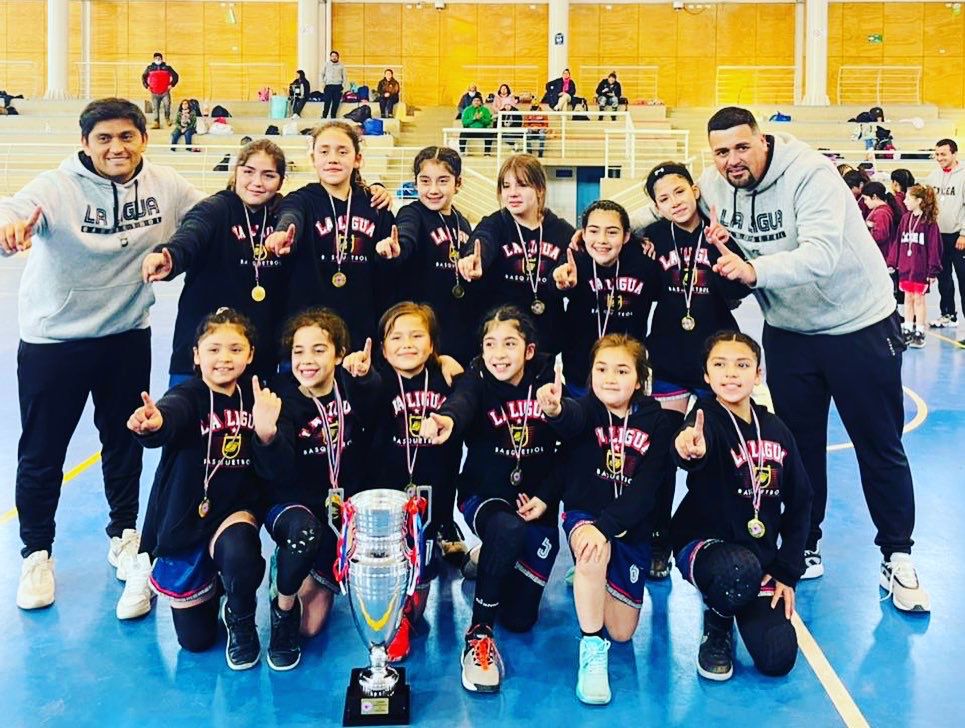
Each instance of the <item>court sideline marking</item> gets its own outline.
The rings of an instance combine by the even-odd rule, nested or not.
[[[953,339],[937,333],[932,331],[927,331],[928,335],[932,336],[948,343],[949,343],[958,348],[965,348],[965,345]]]
[[[67,484],[100,460],[101,454],[99,450],[74,467],[64,474],[63,485]],[[0,525],[4,524],[17,516],[17,509],[14,507],[0,515]]]

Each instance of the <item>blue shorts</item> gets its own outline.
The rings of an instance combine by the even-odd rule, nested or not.
[[[173,602],[182,603],[197,600],[214,593],[217,587],[218,579],[217,568],[209,553],[208,544],[202,543],[193,549],[170,555],[158,556],[154,563],[150,579],[150,586],[156,593],[169,597]]]
[[[693,395],[699,398],[708,397],[712,395],[711,390],[701,387],[689,387],[671,382],[666,380],[655,378],[652,383],[651,392],[651,396],[659,402],[676,400],[688,398]]]
[[[608,593],[617,600],[636,609],[640,609],[643,603],[644,587],[651,563],[651,545],[646,542],[628,542],[618,538],[610,541],[611,550],[606,576]],[[591,514],[580,511],[568,511],[562,514],[563,526],[568,542],[573,531],[579,526],[593,523],[595,519]]]
[[[550,526],[540,522],[527,522],[524,542],[515,565],[516,570],[542,588],[546,586],[559,549],[558,528],[554,524]],[[486,498],[479,496],[471,496],[457,505],[473,533],[479,536],[476,526],[476,516],[484,506],[497,506],[515,514],[516,508],[507,501],[500,498]]]
[[[296,508],[304,509],[320,520],[321,524],[320,531],[321,535],[319,548],[310,572],[311,576],[319,586],[336,593],[340,591],[335,575],[334,567],[336,558],[337,538],[334,532],[328,525],[327,520],[323,520],[305,506],[294,502],[272,505],[265,516],[265,529],[278,544],[280,537],[276,538],[273,529],[278,518],[289,509]]]

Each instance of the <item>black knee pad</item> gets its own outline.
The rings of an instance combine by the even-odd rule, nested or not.
[[[172,619],[178,641],[182,648],[191,652],[202,652],[212,647],[217,639],[217,620],[218,598],[215,597],[199,605],[185,609],[172,609]]]
[[[788,674],[794,666],[798,651],[797,637],[794,628],[787,619],[782,622],[768,626],[760,635],[761,645],[753,651],[748,647],[750,653],[758,670],[765,675],[778,677]],[[783,610],[783,605],[779,604],[777,608]]]
[[[763,573],[760,563],[755,555],[744,547],[720,542],[706,546],[698,553],[693,566],[694,579],[703,596],[707,606],[723,616],[732,616],[758,596]]]
[[[314,557],[320,547],[323,527],[319,521],[311,512],[306,509],[298,507],[286,510],[276,521],[272,530],[272,534],[280,549],[286,550],[298,556]]]
[[[229,602],[234,595],[254,595],[262,581],[265,571],[265,561],[261,555],[261,543],[258,529],[249,523],[239,522],[227,527],[217,539],[214,550],[214,560],[220,573]]]

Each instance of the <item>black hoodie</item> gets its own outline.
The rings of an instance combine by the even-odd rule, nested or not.
[[[810,525],[812,489],[791,433],[781,420],[762,406],[751,403],[760,423],[763,446],[765,484],[758,518],[766,525],[763,538],[752,538],[746,525],[754,516],[749,469],[741,453],[741,444],[727,410],[715,399],[701,399],[689,415],[684,427],[693,426],[698,408],[704,411],[704,436],[707,448],[704,458],[697,460],[682,460],[673,449],[673,456],[678,466],[688,471],[687,484],[688,491],[673,516],[671,534],[675,553],[693,540],[716,538],[745,547],[756,554],[765,572],[784,584],[794,586],[804,572],[803,554]],[[753,422],[748,423],[734,415],[756,465],[761,449]]]
[[[631,335],[642,341],[646,335],[648,319],[653,300],[657,296],[658,274],[654,261],[647,257],[637,240],[632,239],[623,246],[617,262],[610,267],[596,266],[588,253],[584,251],[577,252],[574,257],[577,269],[578,286],[563,292],[569,300],[565,315],[566,338],[563,347],[563,364],[567,382],[577,387],[586,387],[590,370],[590,349],[598,338],[598,325],[605,328],[604,333],[623,333]]]
[[[451,215],[444,219],[440,213],[428,209],[421,201],[417,200],[401,208],[396,219],[401,250],[398,298],[428,303],[433,309],[439,322],[440,353],[450,355],[465,365],[478,353],[479,347],[475,329],[479,303],[475,301],[480,287],[471,285],[457,276],[456,268],[459,252],[469,239],[471,226],[464,216],[454,209]],[[463,294],[460,299],[452,294],[457,283]],[[450,243],[454,233],[458,239]]]
[[[552,273],[555,268],[566,262],[566,250],[575,231],[574,227],[554,214],[551,210],[545,208],[542,226],[542,250],[539,246],[539,229],[530,229],[520,224],[519,230],[510,212],[505,208],[482,219],[463,250],[463,255],[472,254],[476,240],[480,242],[484,276],[476,283],[483,288],[480,298],[481,307],[477,312],[477,324],[489,309],[502,304],[515,304],[534,318],[540,338],[538,350],[554,355],[561,352],[564,326],[563,313],[563,294],[556,288]],[[526,270],[527,258],[532,266],[539,264],[539,270],[531,273],[538,281],[536,294],[532,291],[531,279]],[[531,307],[536,297],[545,305],[545,311],[540,315],[534,314]],[[526,256],[520,241],[520,230],[526,243]]]
[[[652,513],[656,494],[667,471],[670,447],[675,433],[674,418],[668,417],[657,402],[649,397],[641,397],[633,404],[624,430],[624,419],[609,414],[604,404],[591,392],[580,399],[563,398],[561,415],[547,420],[563,441],[553,491],[561,493],[565,509],[586,512],[595,517],[594,525],[610,540],[621,537],[633,543],[648,542],[653,528]]]
[[[294,315],[310,307],[327,306],[344,318],[351,334],[352,350],[361,350],[367,337],[375,338],[378,319],[395,298],[393,276],[385,260],[375,252],[375,244],[390,236],[394,218],[390,211],[373,209],[369,192],[357,188],[353,190],[350,232],[351,248],[339,267],[336,262],[336,240],[331,198],[339,220],[338,229],[343,232],[346,227],[346,201],[331,197],[319,183],[312,183],[288,195],[279,207],[276,226],[279,231],[286,231],[291,223],[296,225],[297,235],[291,254],[291,276],[286,307],[288,315]],[[340,270],[346,278],[343,287],[334,286],[333,276]]]
[[[667,220],[661,220],[647,227],[645,234],[654,245],[659,282],[657,287],[656,306],[646,344],[656,378],[693,388],[707,388],[703,375],[703,346],[706,339],[722,329],[739,330],[729,304],[750,294],[750,289],[743,284],[722,278],[711,269],[720,257],[718,249],[701,237],[706,223],[702,218],[697,228],[691,233]],[[685,293],[689,288],[689,276],[693,270],[695,275],[690,310],[696,328],[687,332],[680,323],[687,313]],[[700,247],[694,270],[693,256],[699,239]],[[735,244],[731,243],[734,252],[741,255]]]
[[[474,359],[465,375],[459,381],[439,413],[454,418],[454,430],[450,439],[464,439],[468,451],[458,483],[460,501],[472,495],[503,499],[513,505],[520,493],[532,494],[540,490],[553,462],[556,438],[536,400],[536,393],[539,387],[554,380],[553,357],[538,352],[525,366],[523,378],[518,385],[499,381],[486,368],[480,356]],[[510,476],[517,465],[514,447],[520,451],[521,483],[517,486],[511,485]]]
[[[153,555],[170,555],[186,551],[208,542],[226,517],[238,511],[249,510],[259,517],[265,505],[266,488],[260,476],[267,477],[281,459],[278,436],[267,447],[256,442],[252,409],[254,399],[248,378],[243,374],[232,396],[215,393],[199,378],[189,380],[169,390],[156,404],[163,417],[163,425],[157,432],[135,437],[143,447],[163,447],[148,503],[141,542],[142,549]],[[209,452],[209,431],[210,437],[208,512],[202,519],[198,510],[204,498],[205,461]]]
[[[173,374],[190,374],[194,371],[193,352],[197,327],[206,316],[223,306],[231,307],[248,317],[256,327],[255,358],[250,369],[265,379],[276,371],[279,351],[278,340],[285,313],[287,280],[290,266],[286,258],[275,257],[259,244],[274,231],[275,213],[270,209],[249,212],[246,219],[244,203],[234,191],[223,190],[201,201],[190,210],[175,234],[167,241],[155,247],[154,253],[167,249],[172,259],[173,267],[167,281],[185,272],[184,286],[179,299],[169,371]],[[258,284],[265,289],[266,297],[259,302],[251,297],[256,284],[253,263],[255,250],[262,250],[258,268]]]

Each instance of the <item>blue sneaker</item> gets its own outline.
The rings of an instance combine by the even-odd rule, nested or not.
[[[611,693],[608,680],[608,651],[610,647],[610,642],[599,637],[591,636],[582,638],[580,644],[580,663],[576,693],[580,701],[587,704],[600,705],[609,703],[611,699]]]
[[[572,587],[574,582],[575,574],[575,566],[571,566],[567,571],[564,578],[565,583],[568,587]]]

